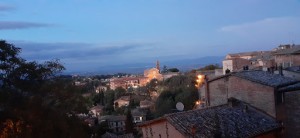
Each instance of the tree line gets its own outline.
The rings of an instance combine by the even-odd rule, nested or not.
[[[0,137],[45,137],[89,137],[91,133],[87,125],[84,124],[74,115],[78,112],[87,112],[84,98],[79,93],[80,90],[72,85],[72,81],[65,78],[60,78],[59,75],[65,68],[57,59],[40,63],[36,61],[27,61],[21,57],[20,58],[21,49],[3,40],[0,40],[0,119]]]

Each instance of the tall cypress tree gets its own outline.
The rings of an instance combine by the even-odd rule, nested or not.
[[[129,108],[127,111],[126,117],[125,128],[125,132],[128,133],[133,133],[134,131],[133,117]]]

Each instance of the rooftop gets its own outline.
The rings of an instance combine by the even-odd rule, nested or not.
[[[292,91],[299,90],[300,88],[300,82],[298,83],[284,87],[278,89],[280,90],[277,91],[287,92],[288,91]]]
[[[280,49],[276,50],[274,54],[276,55],[280,55],[293,54],[300,54],[300,45],[296,45],[290,48],[284,49]]]
[[[232,57],[230,58],[245,56],[257,56],[261,54],[270,53],[270,51],[255,51],[251,52],[246,52],[236,53],[228,54],[228,56]]]
[[[100,105],[96,105],[98,106],[95,106],[91,108],[90,109],[90,110],[94,110],[99,111],[103,110],[104,106]]]
[[[298,73],[300,73],[300,66],[292,66],[294,67],[289,67],[284,70],[286,70]]]
[[[115,100],[116,101],[122,100],[126,101],[130,101],[130,96],[121,96],[121,97]]]
[[[256,56],[255,56],[249,60],[253,61],[262,60],[262,61],[271,60],[274,58],[271,52],[265,52],[260,54]]]
[[[126,116],[118,115],[120,116],[110,115],[106,115],[108,116],[103,116],[99,119],[101,120],[114,121],[125,121],[126,120]]]
[[[136,109],[132,109],[131,112],[132,116],[145,116],[146,115],[146,111],[141,109],[135,108]]]
[[[139,126],[141,126],[154,123],[160,121],[167,120],[171,124],[181,133],[187,136],[202,137],[233,137],[231,138],[243,137],[243,138],[256,136],[276,129],[281,127],[275,120],[275,119],[257,110],[253,107],[247,104],[237,100],[236,99],[233,107],[228,104],[202,109],[194,110],[183,112],[168,114],[161,118],[143,123]],[[247,106],[247,110],[245,110]],[[195,132],[193,135],[193,131]]]
[[[242,72],[233,73],[232,75],[249,80],[255,82],[265,85],[273,87],[280,87],[294,84],[298,82],[300,82],[299,81],[295,79],[282,76],[278,74],[274,74],[264,71],[240,71]]]

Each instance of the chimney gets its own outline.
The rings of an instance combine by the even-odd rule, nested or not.
[[[279,69],[279,75],[283,76],[283,70],[282,66],[279,66],[278,71]]]
[[[229,74],[231,71],[228,69],[226,69],[225,72],[225,74]]]
[[[244,113],[247,113],[248,111],[248,105],[245,105],[244,109],[243,110]]]
[[[238,100],[234,98],[232,98],[232,97],[228,99],[228,103],[229,107],[234,107],[238,104]]]

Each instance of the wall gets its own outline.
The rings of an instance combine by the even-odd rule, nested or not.
[[[284,129],[285,137],[300,137],[300,99],[300,91],[294,91],[290,92],[285,92],[284,95],[285,98],[284,102],[285,112],[282,113],[285,113],[285,118],[283,122],[285,128]]]
[[[229,92],[228,97],[235,97],[235,98],[250,104],[251,105],[264,111],[270,115],[274,117],[276,117],[275,104],[274,92],[274,88],[247,80],[239,78],[239,77],[238,77],[233,76],[229,77],[229,86],[228,90]]]
[[[208,97],[210,99],[205,98],[210,101],[210,106],[215,106],[225,104],[227,103],[227,99],[230,98],[226,95],[228,95],[228,83],[227,79],[229,78],[225,77],[227,78],[222,78],[208,83],[208,88],[209,92]]]
[[[143,138],[175,138],[184,138],[184,136],[179,132],[169,123],[166,121],[162,121],[160,122],[156,122],[146,126],[142,126]]]
[[[215,76],[217,77],[218,76],[222,76],[223,74],[223,69],[215,69]],[[226,70],[226,69],[225,68],[225,70]]]
[[[153,79],[156,79],[160,81],[163,79],[162,75],[160,74],[158,69],[154,68],[150,68],[152,69],[145,70],[144,73],[144,77],[147,77],[148,78],[148,82],[149,82]]]
[[[228,68],[231,72],[233,69],[233,65],[232,60],[223,60],[222,64],[223,66],[223,74],[225,74],[225,72]]]
[[[283,63],[286,63],[291,62],[292,64],[292,66],[299,66],[300,64],[300,55],[276,55],[275,58],[275,64],[276,62],[278,66],[279,65]]]
[[[225,72],[228,68],[231,72],[239,71],[243,69],[243,67],[248,65],[249,67],[251,64],[251,62],[249,60],[241,58],[234,58],[229,60],[225,60],[221,63],[223,63],[223,74],[225,74]]]
[[[293,72],[293,71],[284,70],[282,71],[283,75],[283,76],[291,78],[298,80],[300,80],[300,73]],[[278,69],[277,71],[274,71],[274,74],[279,74],[279,73]]]
[[[264,111],[270,115],[274,117],[276,117],[275,105],[274,92],[274,88],[249,81],[238,77],[232,76],[228,76],[211,82],[209,82],[209,96],[210,106],[215,106],[228,103],[227,102],[227,98],[233,97],[240,100],[250,104],[251,105],[259,109]]]

